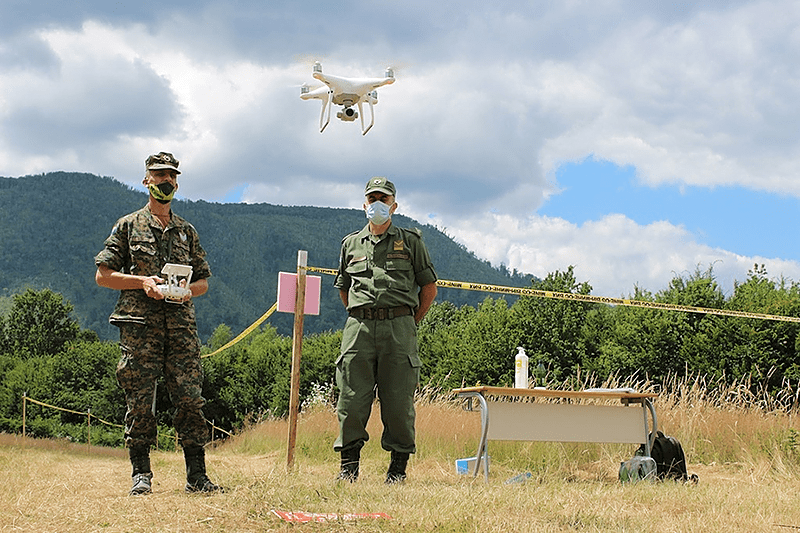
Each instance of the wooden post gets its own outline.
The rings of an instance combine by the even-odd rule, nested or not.
[[[22,432],[23,440],[26,436],[26,408],[27,392],[25,392],[22,397],[23,401],[22,418]]]
[[[87,448],[89,448],[90,450],[91,444],[91,410],[89,407],[87,410]]]
[[[299,250],[298,254],[297,269],[297,287],[295,300],[292,357],[289,411],[289,425],[287,459],[287,469],[292,470],[294,462],[294,454],[296,439],[297,421],[299,413],[300,364],[301,360],[303,334],[305,302],[306,282],[307,251]]]

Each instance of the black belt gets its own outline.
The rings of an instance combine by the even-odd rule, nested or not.
[[[391,319],[402,316],[412,315],[412,311],[410,307],[406,306],[400,306],[396,307],[369,308],[367,307],[356,308],[349,310],[349,315],[356,318],[371,320],[375,319],[380,320]]]

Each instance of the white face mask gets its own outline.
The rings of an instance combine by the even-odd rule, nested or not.
[[[376,201],[366,206],[366,217],[374,224],[380,226],[390,219],[390,207],[382,202]]]

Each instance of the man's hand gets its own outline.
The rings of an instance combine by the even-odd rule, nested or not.
[[[164,280],[157,276],[150,276],[144,278],[142,282],[142,288],[147,296],[154,299],[159,300],[164,299],[164,295],[158,287],[158,284],[163,284]]]

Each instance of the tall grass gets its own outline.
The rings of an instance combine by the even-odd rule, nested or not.
[[[225,493],[196,498],[183,494],[183,461],[180,452],[153,452],[154,493],[146,497],[127,497],[131,468],[122,449],[106,454],[84,445],[69,445],[0,435],[0,531],[114,532],[197,531],[366,531],[460,533],[603,531],[648,532],[656,531],[767,532],[800,529],[800,482],[798,475],[796,392],[791,386],[772,394],[748,381],[731,385],[676,375],[660,387],[643,380],[609,380],[598,384],[590,377],[550,387],[632,387],[642,391],[661,391],[655,403],[661,429],[683,442],[691,471],[700,474],[700,484],[662,483],[619,484],[617,477],[618,463],[634,454],[635,445],[491,442],[489,450],[492,460],[490,482],[455,473],[454,459],[475,455],[480,427],[479,413],[466,411],[451,392],[431,385],[422,389],[417,400],[417,452],[410,463],[408,481],[398,486],[383,485],[389,455],[380,448],[380,418],[376,408],[368,428],[372,438],[363,451],[362,476],[356,484],[335,482],[339,459],[331,449],[338,430],[335,411],[325,393],[306,405],[299,419],[294,469],[286,470],[287,421],[274,418],[255,422],[234,437],[208,450],[209,475],[228,489]],[[392,519],[337,520],[315,524],[287,524],[271,513],[272,509],[321,513],[387,513]],[[504,484],[505,480],[525,470],[533,474],[525,484]]]
[[[632,378],[622,380],[614,376],[600,383],[593,376],[578,376],[562,384],[549,384],[550,388],[569,390],[592,388],[632,388],[638,391],[659,393],[654,402],[660,430],[677,438],[683,445],[689,463],[744,465],[760,465],[782,476],[795,476],[800,470],[800,424],[797,419],[798,390],[789,383],[779,390],[770,392],[750,379],[727,385],[723,379],[711,382],[701,377],[672,375],[663,384]],[[592,477],[605,480],[614,479],[620,461],[630,458],[637,448],[633,445],[574,443],[490,442],[492,477],[510,476],[523,471],[531,472],[538,477]],[[417,397],[417,435],[418,453],[411,458],[420,467],[432,466],[449,475],[454,469],[454,460],[476,454],[480,429],[480,418],[477,412],[464,411],[462,403],[452,392],[429,384],[419,391]],[[306,405],[298,425],[297,456],[315,462],[329,462],[333,471],[337,457],[333,454],[332,445],[338,430],[334,407],[328,394],[320,394],[315,401]],[[253,425],[231,439],[224,447],[232,453],[284,455],[288,428],[285,420],[270,419]],[[377,402],[367,428],[374,441],[363,449],[364,463],[377,462],[383,468],[388,455],[379,446],[381,427]]]

